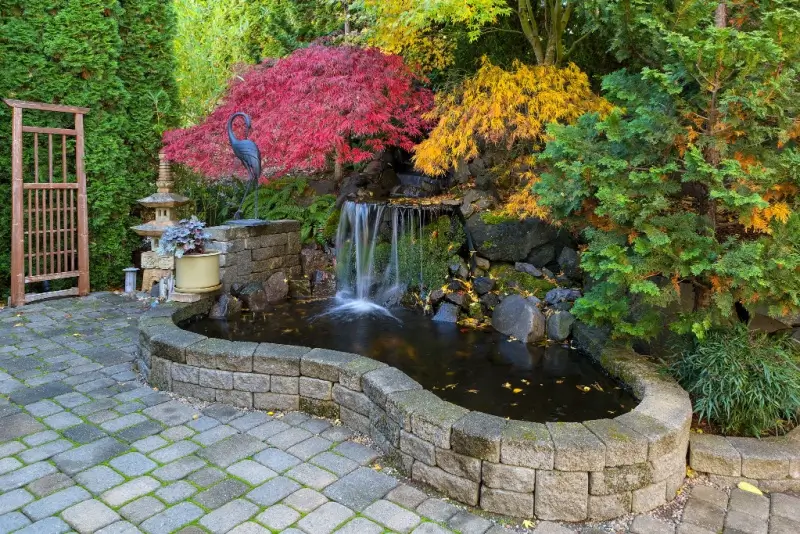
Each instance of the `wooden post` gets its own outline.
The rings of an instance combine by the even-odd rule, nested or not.
[[[22,109],[14,107],[12,112],[12,238],[11,271],[12,275],[11,286],[11,306],[22,306],[25,301],[24,268],[23,198],[23,154]]]
[[[80,296],[88,295],[90,290],[89,273],[88,226],[86,179],[84,164],[84,133],[83,114],[75,113],[75,128],[77,132],[75,144],[76,156],[76,173],[78,184],[78,249],[79,253],[78,262],[79,273],[78,290]]]

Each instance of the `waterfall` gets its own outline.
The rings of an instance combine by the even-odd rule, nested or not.
[[[402,238],[412,235],[416,243],[421,262],[423,253],[422,242],[427,210],[411,206],[395,206],[378,203],[361,203],[346,201],[342,207],[336,238],[337,286],[337,305],[335,309],[364,313],[377,312],[389,314],[387,308],[397,304],[409,283],[422,281],[422,272],[417,279],[405,279],[401,271],[399,246]],[[379,268],[376,250],[380,241],[391,242],[387,257],[379,258],[386,264],[382,272],[376,272]]]

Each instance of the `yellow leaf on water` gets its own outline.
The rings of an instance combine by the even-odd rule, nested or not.
[[[530,385],[530,382],[529,381],[525,379],[521,379],[521,382],[527,385]]]
[[[511,391],[515,394],[519,393],[523,391],[521,388],[515,388]]]
[[[763,495],[763,492],[756,487],[749,483],[745,482],[741,482],[736,486],[741,490],[745,491],[759,495]]]
[[[512,385],[508,382],[507,382],[502,385],[503,388],[510,389],[512,388]]]
[[[455,389],[458,384],[459,383],[454,383],[452,384],[448,384],[443,388],[446,389]]]
[[[476,389],[470,389],[466,391],[469,393],[477,394],[480,391]]]
[[[587,386],[580,385],[576,385],[576,388],[581,391],[586,392],[592,391],[591,390],[591,388]]]
[[[601,392],[603,392],[604,391],[602,387],[598,384],[600,383],[594,382],[596,383],[592,384],[592,387]]]
[[[564,380],[556,380],[556,384],[563,384]]]

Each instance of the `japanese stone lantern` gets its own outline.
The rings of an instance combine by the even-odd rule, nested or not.
[[[145,198],[138,200],[141,205],[155,210],[155,219],[133,227],[132,230],[141,236],[148,238],[151,244],[151,250],[141,254],[141,264],[143,271],[143,278],[142,291],[148,292],[152,287],[153,283],[172,274],[174,267],[174,256],[159,256],[156,251],[161,237],[166,228],[177,223],[174,209],[189,202],[190,198],[171,192],[174,185],[170,166],[162,150],[159,154],[159,174],[157,182],[157,192]]]

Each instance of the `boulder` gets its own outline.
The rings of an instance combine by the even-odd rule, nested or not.
[[[466,218],[468,218],[474,214],[479,212],[488,210],[494,207],[496,203],[496,199],[490,192],[481,190],[471,189],[464,196],[460,208],[462,215]]]
[[[264,284],[264,288],[266,293],[267,302],[276,302],[284,300],[288,297],[289,291],[288,279],[285,273],[281,271],[270,276]]]
[[[549,316],[547,319],[547,335],[549,339],[560,342],[568,339],[571,333],[572,327],[575,322],[575,318],[567,311],[557,311]]]
[[[429,296],[429,300],[432,304],[436,305],[444,299],[445,295],[444,291],[440,288],[434,290],[430,292]]]
[[[455,255],[448,266],[451,273],[452,274],[461,278],[466,279],[469,275],[469,269],[464,259]]]
[[[537,278],[541,278],[543,275],[542,271],[533,265],[528,263],[516,262],[515,265],[515,270],[521,272],[529,274]]]
[[[241,312],[242,306],[242,302],[237,298],[227,294],[222,294],[213,305],[209,313],[209,318],[223,320],[228,318]]]
[[[485,271],[487,271],[490,269],[491,265],[490,261],[487,259],[476,255],[474,259],[475,259],[475,263],[476,267]]]
[[[495,308],[501,301],[500,297],[496,294],[492,293],[488,293],[480,297],[480,301],[487,309],[491,310]]]
[[[436,314],[434,315],[433,320],[439,322],[456,323],[458,320],[459,307],[452,303],[444,302],[439,308]]]
[[[450,292],[445,297],[447,301],[452,303],[462,308],[467,309],[470,303],[470,299],[468,294],[464,292]]]
[[[580,258],[577,252],[573,249],[565,246],[558,257],[558,263],[561,270],[565,276],[572,280],[580,280],[582,275],[580,268]]]
[[[545,317],[535,304],[520,295],[510,295],[503,300],[494,310],[492,317],[492,324],[495,329],[502,333],[527,343],[532,343],[544,339],[545,335],[546,321]]]
[[[304,247],[300,253],[301,265],[303,274],[310,276],[315,270],[326,270],[332,268],[333,264],[333,260],[330,255],[326,254],[323,250],[309,247]]]
[[[478,277],[473,280],[473,287],[478,295],[483,295],[487,293],[493,289],[495,285],[495,281],[493,279],[486,277]]]
[[[555,249],[554,245],[550,243],[545,244],[535,248],[530,252],[526,260],[526,262],[535,266],[535,267],[542,268],[556,259]]]
[[[532,250],[549,242],[555,238],[556,232],[551,226],[539,219],[529,218],[521,221],[513,220],[508,220],[496,223],[486,223],[480,214],[474,214],[467,219],[467,229],[471,235],[477,251],[481,256],[492,261],[504,261],[511,262],[524,261]]]
[[[257,312],[264,311],[267,307],[268,302],[266,293],[263,284],[256,282],[252,282],[240,287],[236,288],[234,295],[239,297],[241,299],[243,307],[244,308],[252,312]]]
[[[336,284],[335,277],[332,273],[322,270],[318,270],[313,273],[311,281],[312,289],[312,296],[315,298],[327,298],[335,296],[336,292]]]
[[[559,288],[548,291],[545,297],[545,301],[551,306],[563,302],[573,302],[582,296],[581,292],[577,289]]]

